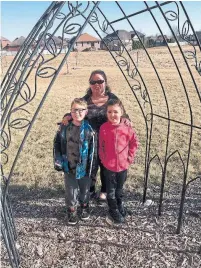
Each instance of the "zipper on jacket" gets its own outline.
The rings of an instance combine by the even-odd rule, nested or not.
[[[116,143],[115,149],[116,153],[115,151],[116,155],[116,159],[117,163],[116,161],[117,165],[116,163],[117,167],[117,173],[119,171],[118,166],[118,151],[117,148],[118,148],[117,144],[118,146],[117,141],[118,141],[117,136],[117,128],[119,127],[116,127],[116,131],[115,140],[116,138],[115,145]]]

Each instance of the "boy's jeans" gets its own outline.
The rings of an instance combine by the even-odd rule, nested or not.
[[[80,179],[76,179],[75,176],[75,174],[69,173],[70,174],[64,173],[65,191],[65,200],[67,208],[74,207],[76,207],[78,203],[78,194],[79,196],[79,200],[81,204],[88,204],[89,202],[90,193],[89,191],[91,183],[91,179],[87,176]]]
[[[123,204],[122,203],[123,193],[123,186],[126,180],[127,176],[127,170],[126,170],[119,172],[114,172],[109,170],[105,168],[104,171],[106,179],[106,187],[108,206],[109,204],[110,209],[117,209],[119,205]]]

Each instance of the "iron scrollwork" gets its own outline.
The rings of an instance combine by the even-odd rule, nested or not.
[[[8,195],[8,189],[10,181],[16,162],[35,119],[51,87],[66,59],[73,47],[76,40],[79,36],[86,25],[88,20],[98,4],[94,5],[93,9],[89,10],[89,2],[86,5],[78,2],[68,2],[68,7],[69,13],[66,15],[60,11],[66,2],[54,2],[40,20],[35,26],[32,32],[25,41],[23,47],[16,57],[19,61],[15,65],[11,65],[10,69],[2,83],[2,94],[3,102],[2,109],[1,152],[4,160],[1,165],[1,173],[4,185],[2,199],[2,233],[10,260],[12,267],[18,267],[20,262],[17,250],[14,242],[17,237],[12,234],[16,233],[13,223],[12,210],[9,202]],[[12,133],[14,129],[17,130],[26,130],[23,138],[10,169],[7,178],[4,173],[4,167],[9,163],[9,156],[7,152],[12,143]],[[49,79],[49,85],[45,93],[34,114],[29,111],[29,105],[35,98],[38,91],[38,78],[43,79]],[[72,35],[76,35],[74,42],[70,44],[58,68],[46,65],[54,60],[61,54],[64,41],[65,35]],[[56,47],[53,36],[62,26],[62,38],[60,48]],[[73,19],[78,17],[88,11],[88,16],[84,24],[74,23]],[[34,86],[32,87],[27,80],[28,76],[34,72]],[[50,58],[46,60],[43,52],[45,49],[49,52]],[[58,25],[55,30],[53,27],[58,21]],[[20,111],[20,117],[16,116]],[[13,116],[18,117],[13,119]]]
[[[57,1],[59,2],[53,2],[34,27],[25,41],[21,49],[15,58],[2,82],[2,119],[1,142],[1,153],[2,157],[1,172],[3,183],[1,205],[2,203],[2,233],[10,260],[12,267],[19,267],[19,256],[15,246],[17,235],[12,214],[9,197],[9,185],[16,162],[32,126],[60,70],[72,49],[77,39],[88,22],[100,38],[102,34],[112,36],[105,38],[101,38],[113,58],[131,89],[141,110],[145,123],[146,132],[145,157],[145,173],[144,200],[146,197],[146,189],[148,181],[150,165],[155,161],[158,163],[162,174],[161,191],[159,213],[162,205],[167,166],[174,157],[180,160],[184,177],[180,213],[180,217],[178,223],[178,231],[180,231],[183,208],[186,191],[193,182],[200,180],[200,175],[191,178],[186,184],[187,173],[190,157],[193,129],[201,127],[193,125],[191,106],[188,96],[188,93],[184,84],[184,89],[189,106],[189,111],[191,119],[190,124],[186,124],[190,129],[190,133],[187,156],[188,160],[185,162],[179,149],[169,150],[170,123],[176,121],[170,118],[170,114],[168,102],[163,84],[148,52],[142,43],[143,48],[151,63],[160,84],[165,102],[167,113],[166,117],[154,113],[150,96],[145,82],[143,79],[138,67],[138,62],[134,61],[130,54],[130,51],[122,41],[111,24],[98,6],[98,2],[89,2],[81,3],[72,1],[67,3],[68,11],[67,15],[62,10],[66,2]],[[193,51],[188,51],[184,54],[187,60],[193,59],[195,62],[194,66],[200,76],[201,74],[201,62],[198,61],[197,52],[194,44],[195,34],[189,35],[190,29],[194,31],[188,17],[181,28],[179,8],[176,2],[177,12],[170,10],[165,13],[167,21],[178,21],[178,32],[181,39],[193,47]],[[151,155],[153,120],[154,116],[163,119],[168,125],[166,133],[167,137],[165,143],[166,152],[163,161],[158,153]],[[38,92],[38,79],[45,79],[49,83],[45,92],[34,114],[29,108],[29,104],[33,104]],[[13,132],[23,130],[25,133],[17,152],[13,162],[10,159],[8,151],[12,146]],[[50,64],[60,56],[64,45],[66,36],[74,37],[66,50],[58,68],[52,67]],[[61,44],[57,46],[54,37],[58,29],[62,29]],[[151,13],[151,9],[160,7],[169,3],[157,4],[153,7],[149,8],[141,11]],[[117,41],[119,45],[118,50],[110,51],[110,45]],[[122,20],[126,20],[131,23],[118,3],[119,2],[115,2],[123,14]],[[10,160],[12,164],[9,173],[5,175],[4,169],[8,164]],[[34,81],[33,86],[27,81],[30,74],[34,74]],[[44,51],[48,52],[50,58],[45,58]],[[84,19],[84,24],[79,23],[80,18]],[[182,82],[182,74],[178,71]],[[177,121],[180,125],[185,123]],[[151,110],[147,113],[145,109]],[[112,35],[109,33],[112,29]],[[94,6],[90,9],[90,5]],[[134,29],[133,25],[129,25]],[[140,43],[141,41],[137,34]]]
[[[188,17],[183,23],[183,25],[181,25],[181,19],[179,6],[177,2],[174,2],[176,6],[176,9],[177,11],[170,10],[165,12],[166,18],[170,21],[178,22],[177,23],[177,33],[178,33],[177,37],[181,38],[179,39],[189,44],[193,49],[193,51],[188,50],[184,52],[185,57],[189,60],[189,59],[194,60],[195,63],[194,64],[196,70],[201,77],[201,59],[199,62],[197,55],[197,53],[195,45],[199,46],[199,42],[195,32],[189,19]],[[181,4],[183,8],[184,9],[183,5]],[[192,32],[190,35],[190,31]]]

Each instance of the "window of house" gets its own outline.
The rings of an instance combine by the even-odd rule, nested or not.
[[[77,43],[76,41],[76,45],[77,47]]]
[[[83,47],[83,43],[82,41],[82,45]]]

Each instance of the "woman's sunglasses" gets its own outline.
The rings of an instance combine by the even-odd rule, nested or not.
[[[98,80],[94,81],[96,80],[92,80],[88,82],[92,85],[95,85],[96,83],[99,84],[99,85],[104,83],[104,80]]]

